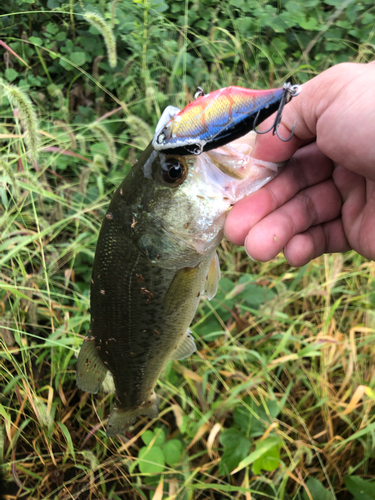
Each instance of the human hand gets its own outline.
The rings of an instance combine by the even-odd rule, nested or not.
[[[237,203],[228,214],[225,226],[225,236],[235,244],[244,244],[247,252],[254,260],[265,261],[272,259],[283,249],[286,258],[292,266],[301,266],[324,253],[341,252],[352,249],[369,259],[375,259],[375,64],[344,63],[333,67],[303,85],[302,93],[285,107],[279,131],[282,137],[289,137],[292,126],[296,123],[294,137],[288,142],[283,142],[271,134],[258,135],[252,155],[262,160],[279,162],[291,157],[286,167],[275,179],[255,193]],[[259,127],[260,131],[268,128],[274,122],[272,116]]]

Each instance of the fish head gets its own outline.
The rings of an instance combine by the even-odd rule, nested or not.
[[[256,136],[253,128],[277,110],[273,133],[277,132],[283,107],[301,91],[300,87],[286,83],[282,88],[258,91],[237,87],[228,87],[205,95],[201,89],[196,99],[182,110],[172,106],[167,107],[159,120],[153,141],[141,156],[138,170],[144,178],[138,180],[136,191],[142,189],[142,201],[137,204],[142,208],[142,222],[134,232],[143,251],[155,264],[176,266],[178,259],[186,265],[195,266],[202,256],[213,251],[221,240],[226,215],[231,206],[240,199],[256,191],[274,177],[283,165],[254,159],[251,154]]]
[[[195,155],[181,155],[166,154],[154,150],[150,145],[140,158],[138,168],[141,168],[144,179],[139,182],[144,184],[142,203],[143,219],[147,223],[148,231],[152,226],[156,232],[154,238],[163,238],[167,235],[173,252],[177,255],[183,247],[183,257],[192,265],[204,255],[213,251],[222,239],[225,219],[230,207],[240,199],[254,192],[273,178],[284,165],[280,163],[274,163],[257,160],[251,156],[255,135],[253,131],[241,138],[217,149]],[[169,253],[164,250],[155,255],[168,255],[171,262]],[[163,265],[164,259],[159,258],[159,265]],[[137,230],[142,230],[140,225]]]

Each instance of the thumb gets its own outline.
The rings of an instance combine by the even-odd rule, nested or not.
[[[286,105],[283,111],[282,121],[279,128],[279,136],[288,138],[294,125],[295,129],[293,137],[289,142],[284,142],[270,133],[257,136],[253,152],[253,157],[268,161],[284,161],[292,156],[302,143],[310,142],[316,139],[322,152],[335,161],[343,163],[346,159],[352,162],[353,149],[353,139],[360,130],[361,142],[365,141],[363,129],[363,116],[369,116],[369,110],[373,86],[371,82],[375,82],[375,64],[366,64],[344,63],[332,67],[311,80],[302,85],[302,91]],[[259,131],[265,130],[270,127],[275,119],[274,115],[261,124]],[[375,135],[374,125],[371,131]]]

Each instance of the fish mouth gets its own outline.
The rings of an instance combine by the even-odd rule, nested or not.
[[[207,198],[220,198],[227,201],[228,205],[232,205],[242,198],[251,194],[259,189],[277,175],[286,164],[286,161],[277,163],[273,162],[268,162],[256,159],[251,156],[256,136],[256,132],[252,131],[244,136],[226,145],[195,157],[195,164],[193,176],[194,180],[202,195]]]

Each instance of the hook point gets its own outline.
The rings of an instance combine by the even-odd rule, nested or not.
[[[293,137],[296,125],[296,123],[295,122],[292,128],[291,134],[290,134],[289,138],[284,138],[280,136],[278,128],[280,127],[278,125],[276,129],[276,134],[279,139],[284,142],[289,142],[292,138]]]

